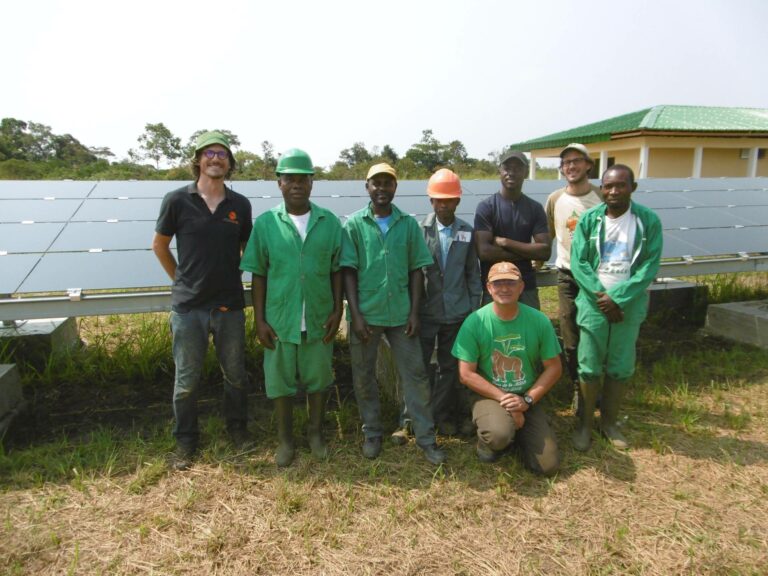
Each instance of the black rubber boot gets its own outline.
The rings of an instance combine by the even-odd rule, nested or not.
[[[295,448],[293,436],[293,408],[294,398],[289,396],[285,396],[274,399],[276,422],[277,420],[278,441],[279,443],[276,451],[275,460],[278,467],[285,467],[291,464],[294,458],[295,452]]]
[[[629,448],[629,443],[618,427],[618,416],[619,408],[627,384],[627,380],[618,380],[606,377],[601,402],[601,427],[602,433],[616,449],[624,450]]]
[[[582,379],[579,384],[580,388],[581,413],[578,418],[578,425],[572,436],[573,447],[577,450],[583,452],[588,450],[591,444],[592,432],[594,417],[595,406],[599,388],[599,380],[588,380]]]

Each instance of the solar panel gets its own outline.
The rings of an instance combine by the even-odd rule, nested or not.
[[[0,294],[13,294],[21,291],[20,287],[24,279],[33,268],[36,262],[41,258],[42,254],[11,254],[0,256],[0,269],[3,271],[0,274]]]
[[[30,292],[65,291],[70,288],[81,288],[85,290],[96,290],[120,288],[127,289],[167,286],[171,283],[151,250],[128,250],[124,251],[104,252],[49,253],[45,254],[29,276],[16,291],[21,292]]]
[[[18,181],[8,180],[2,182],[0,188],[0,199],[6,200],[11,199],[21,199],[70,198],[85,198],[97,183],[92,181]]]
[[[0,224],[0,253],[25,253],[36,252],[41,253],[47,250],[57,236],[65,227],[65,223],[37,223],[33,224]]]
[[[138,220],[156,221],[162,198],[135,198],[123,199],[101,198],[87,198],[79,209],[72,217],[72,221],[78,222],[134,221]]]
[[[156,221],[134,221],[114,223],[108,222],[74,222],[67,226],[47,252],[67,252],[107,250],[145,250],[150,249]],[[170,244],[175,247],[175,236]]]
[[[169,281],[153,254],[150,245],[161,201],[165,194],[187,183],[170,181],[85,182],[27,181],[0,181],[0,293],[64,291],[68,288],[99,289],[122,289],[167,286]],[[658,212],[665,230],[664,258],[707,257],[741,253],[764,253],[768,251],[768,178],[725,178],[721,179],[651,179],[639,181],[634,200]],[[318,181],[313,184],[312,201],[331,210],[342,218],[368,205],[368,195],[363,181]],[[399,181],[395,202],[399,208],[420,220],[432,210],[426,192],[426,181]],[[248,197],[252,204],[254,217],[280,203],[282,197],[275,181],[232,182],[234,189]],[[456,215],[471,224],[477,204],[484,198],[499,191],[499,181],[493,180],[463,180],[463,196]],[[550,193],[565,185],[564,181],[525,181],[523,189],[526,194],[543,204]]]
[[[70,219],[84,201],[80,199],[66,199],[44,200],[31,199],[25,200],[4,200],[0,205],[0,223],[45,222],[65,222]]]

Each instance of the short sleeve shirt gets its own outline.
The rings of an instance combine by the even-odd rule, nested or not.
[[[282,204],[264,213],[256,219],[251,237],[246,247],[241,264],[241,268],[268,279],[265,306],[265,319],[276,332],[281,341],[301,345],[302,315],[303,310],[306,323],[307,341],[311,342],[321,338],[325,335],[324,323],[333,309],[331,274],[339,270],[342,236],[342,227],[337,217],[328,210],[311,203],[310,214],[304,241]]]
[[[212,214],[198,191],[196,182],[167,194],[163,200],[155,230],[159,234],[176,238],[178,266],[172,288],[172,310],[183,313],[194,308],[213,308],[224,307],[235,310],[244,309],[244,295],[239,264],[241,245],[248,241],[252,227],[252,208],[247,198],[225,187],[225,197]]]
[[[535,367],[540,361],[551,359],[559,355],[561,350],[553,326],[545,314],[524,304],[519,304],[519,313],[515,319],[509,321],[501,320],[495,313],[491,302],[470,315],[461,326],[451,353],[459,360],[477,364],[479,374],[500,389],[522,395],[534,384],[537,378]]]
[[[368,324],[379,326],[399,326],[406,323],[410,309],[409,278],[411,271],[432,264],[433,259],[416,220],[393,205],[389,229],[386,235],[382,234],[370,206],[351,214],[344,227],[345,231],[342,250],[341,266],[355,269],[357,273],[359,307]]]
[[[517,201],[513,202],[505,198],[498,192],[479,203],[476,210],[474,224],[475,233],[484,231],[520,242],[531,243],[532,237],[542,233],[548,233],[548,226],[545,212],[541,204],[523,194]],[[511,260],[519,268],[527,289],[536,288],[536,277],[531,260]],[[486,283],[488,271],[492,263],[481,261],[482,283]]]

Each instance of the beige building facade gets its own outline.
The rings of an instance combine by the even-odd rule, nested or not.
[[[762,138],[710,136],[635,136],[602,142],[585,144],[595,162],[595,178],[613,164],[626,164],[634,170],[638,178],[731,177],[768,177],[768,158],[765,153],[768,148],[768,135]],[[535,159],[557,158],[562,147],[531,151],[531,179],[535,179]]]

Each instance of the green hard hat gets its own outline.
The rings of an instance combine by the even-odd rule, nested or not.
[[[279,159],[276,169],[277,174],[305,174],[314,175],[314,169],[312,161],[309,155],[304,151],[297,148],[292,148],[283,153]]]
[[[219,144],[221,145],[231,152],[231,148],[229,140],[226,135],[219,131],[208,131],[198,136],[195,146],[195,153],[208,146],[215,144]]]

